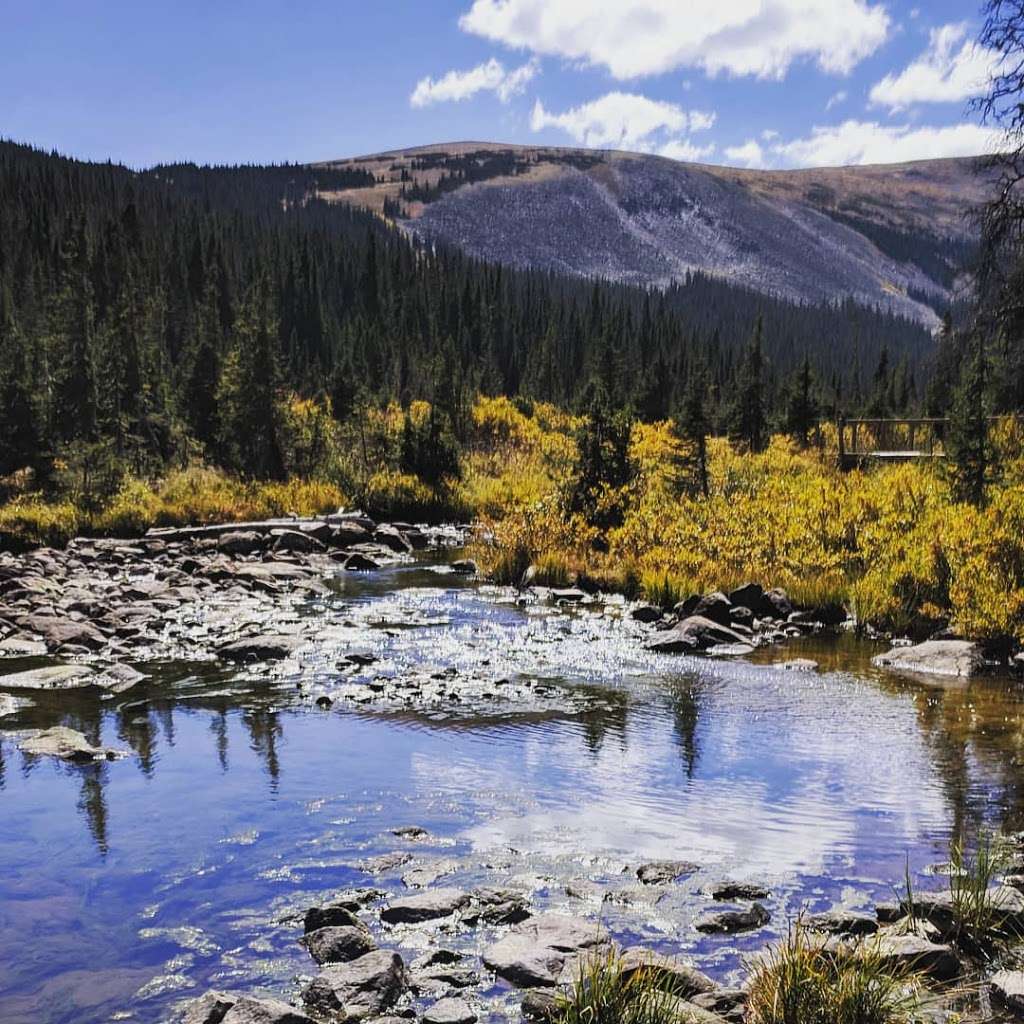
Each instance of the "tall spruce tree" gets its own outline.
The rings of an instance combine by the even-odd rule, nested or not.
[[[768,438],[764,393],[763,317],[759,314],[749,343],[743,357],[736,383],[736,391],[731,410],[729,430],[732,439],[744,445],[753,452],[760,452],[765,448]]]
[[[984,504],[985,492],[993,467],[988,431],[987,404],[988,400],[987,389],[988,365],[982,334],[976,332],[971,350],[962,361],[960,379],[954,393],[946,441],[953,489],[957,499],[976,505]]]

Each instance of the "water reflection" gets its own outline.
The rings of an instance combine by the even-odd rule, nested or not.
[[[675,732],[688,779],[692,779],[696,769],[699,753],[697,729],[701,713],[700,696],[700,682],[696,679],[689,679],[670,686],[669,695]]]

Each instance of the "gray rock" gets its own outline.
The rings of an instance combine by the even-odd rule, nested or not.
[[[757,900],[766,899],[770,896],[770,892],[766,887],[751,883],[725,881],[716,883],[709,887],[708,894],[716,901],[734,902],[738,900]]]
[[[900,671],[951,677],[972,677],[984,669],[984,660],[980,645],[966,640],[931,640],[913,646],[897,647],[886,653],[875,656],[872,660],[873,665]]]
[[[107,645],[106,637],[93,625],[50,616],[34,615],[25,618],[20,623],[23,628],[41,636],[49,647],[55,648],[68,644],[73,644],[92,650],[98,650]]]
[[[357,864],[358,869],[369,874],[381,874],[390,872],[408,863],[413,859],[411,854],[406,852],[392,852],[378,855],[365,859]]]
[[[322,927],[307,933],[302,940],[313,959],[319,964],[347,962],[358,958],[378,948],[368,930],[362,926],[343,925]]]
[[[661,860],[646,863],[637,868],[636,873],[637,878],[645,885],[663,884],[675,881],[683,876],[691,874],[699,869],[699,865],[684,861],[674,860]]]
[[[477,1013],[463,999],[452,997],[439,1000],[426,1010],[422,1019],[425,1024],[474,1024],[478,1019]]]
[[[502,978],[519,987],[531,988],[555,986],[569,958],[583,950],[608,945],[609,941],[597,922],[551,914],[538,917],[517,926],[500,940],[485,951],[483,958],[484,964]]]
[[[0,676],[0,685],[5,689],[58,690],[94,686],[92,679],[95,673],[90,667],[82,665],[54,665]]]
[[[345,927],[360,928],[364,926],[356,914],[357,905],[347,901],[307,909],[304,916],[304,930],[307,934],[327,928],[336,928]]]
[[[879,949],[884,963],[892,967],[920,972],[940,981],[950,981],[960,973],[960,962],[949,946],[937,944],[913,934],[902,935],[885,933],[878,939]]]
[[[641,604],[631,611],[631,618],[638,622],[650,624],[659,620],[663,617],[662,609],[649,604]]]
[[[237,994],[214,990],[210,990],[200,997],[189,1002],[179,1024],[222,1024],[224,1017],[240,998]]]
[[[453,573],[464,575],[476,575],[478,571],[477,563],[471,559],[461,559],[451,563],[450,568]]]
[[[994,1001],[1012,1012],[1017,1016],[1024,1016],[1024,970],[1002,970],[992,976],[989,980]]]
[[[481,921],[491,924],[517,924],[530,917],[529,903],[524,895],[513,890],[488,887],[481,887],[472,892],[472,906],[463,913],[463,920],[467,923],[474,924]]]
[[[433,884],[437,879],[453,872],[459,867],[458,862],[452,859],[439,858],[415,866],[401,876],[403,884],[410,888],[421,888]]]
[[[273,999],[258,999],[241,995],[221,1020],[221,1024],[314,1024],[306,1014],[283,1002]]]
[[[32,701],[24,698],[15,697],[7,694],[0,693],[0,718],[11,716],[17,714],[24,708],[32,707]]]
[[[48,650],[46,643],[13,637],[0,642],[0,658],[17,658],[46,656]]]
[[[302,638],[292,635],[265,634],[230,643],[219,648],[218,652],[221,658],[237,662],[277,660],[290,656],[302,643]]]
[[[583,590],[573,587],[568,588],[555,588],[550,591],[550,595],[552,600],[559,603],[568,603],[573,604],[582,602],[587,596]]]
[[[717,987],[715,982],[692,965],[684,961],[662,955],[640,947],[631,947],[623,952],[620,961],[620,966],[624,981],[641,969],[655,979],[656,987],[671,992],[686,999],[690,999],[699,994],[713,992]]]
[[[555,1017],[558,1007],[558,998],[554,990],[547,988],[526,989],[521,1004],[521,1011],[524,1018],[533,1021],[551,1022]]]
[[[410,552],[413,548],[412,544],[401,531],[391,524],[383,524],[378,526],[373,535],[373,539],[376,543],[381,544],[399,554]]]
[[[705,993],[701,993],[690,997],[693,1004],[707,1011],[724,1017],[729,1020],[742,1021],[744,1010],[747,1000],[747,992],[743,989],[717,989]]]
[[[80,732],[66,727],[58,726],[38,732],[19,743],[19,749],[26,754],[40,756],[52,756],[64,760],[85,763],[103,760],[111,760],[127,756],[127,752],[108,748],[95,746]]]
[[[792,671],[809,672],[816,671],[818,667],[818,663],[810,659],[794,659],[778,663],[772,667],[787,671]]]
[[[810,915],[805,920],[807,927],[813,930],[835,935],[862,936],[873,934],[878,931],[878,921],[873,915],[842,909],[836,909],[829,911]]]
[[[729,626],[731,620],[732,604],[725,594],[718,592],[713,592],[702,597],[692,612],[693,616],[702,617],[722,626]]]
[[[309,983],[303,993],[303,1001],[313,1012],[326,1016],[336,1016],[341,1010],[346,1020],[376,1016],[390,1008],[409,990],[409,980],[403,960],[397,953],[381,950],[376,950],[348,963],[327,968]]]
[[[721,625],[701,616],[688,616],[671,629],[659,634],[648,643],[648,648],[660,653],[684,653],[688,651],[702,651],[719,644],[747,644],[747,639],[743,635],[725,625]]]
[[[372,533],[363,526],[355,522],[342,522],[333,527],[331,535],[327,542],[332,547],[343,549],[357,544],[370,542]]]
[[[696,922],[695,929],[703,933],[714,934],[730,934],[743,931],[747,931],[762,927],[770,921],[770,915],[763,905],[755,902],[752,906],[743,910],[733,911],[721,911],[707,915]]]
[[[255,531],[239,531],[222,535],[218,540],[217,545],[219,551],[231,555],[243,555],[252,554],[259,551],[264,547],[265,539],[263,535]]]
[[[374,571],[380,569],[380,564],[372,558],[357,552],[354,552],[346,557],[344,563],[344,569],[347,571]]]
[[[471,900],[469,894],[461,890],[450,888],[440,888],[412,896],[393,900],[390,905],[381,911],[381,920],[387,923],[416,923],[449,916],[467,906]]]
[[[275,529],[270,532],[273,539],[273,550],[279,552],[316,553],[325,551],[325,545],[314,536],[299,530]]]

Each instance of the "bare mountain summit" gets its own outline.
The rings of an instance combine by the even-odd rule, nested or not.
[[[974,240],[969,212],[987,196],[988,177],[970,157],[899,164],[781,171],[755,171],[678,162],[657,156],[611,151],[530,147],[468,142],[407,149],[320,165],[368,170],[377,178],[377,185],[322,194],[327,198],[378,211],[424,239],[457,245],[474,256],[521,267],[541,268],[644,285],[666,285],[698,270],[777,296],[811,303],[850,297],[864,304],[887,308],[934,327],[954,290]]]

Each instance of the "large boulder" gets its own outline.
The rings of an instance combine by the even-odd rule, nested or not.
[[[307,933],[302,941],[317,964],[340,963],[352,961],[378,948],[368,930],[361,926],[344,925],[323,927]]]
[[[875,656],[871,661],[875,666],[900,671],[952,677],[968,677],[976,675],[985,668],[981,645],[965,640],[930,640],[916,645],[897,647],[886,653]]]
[[[729,910],[711,913],[696,922],[695,927],[700,932],[712,934],[729,934],[761,928],[770,921],[770,914],[762,904],[755,902],[748,908],[741,910]]]
[[[107,639],[95,626],[85,622],[78,622],[53,616],[39,615],[31,615],[21,620],[20,624],[22,628],[40,635],[50,648],[55,648],[70,644],[93,650],[98,650],[107,645]]]
[[[300,530],[275,529],[271,531],[274,551],[280,552],[311,553],[321,552],[325,550],[324,544],[315,537]]]
[[[597,922],[553,914],[538,917],[516,927],[500,940],[485,951],[483,958],[485,966],[507,981],[519,987],[532,988],[554,987],[568,960],[582,951],[610,944]]]
[[[227,644],[219,648],[218,654],[224,659],[237,662],[277,660],[290,656],[302,644],[302,638],[293,635],[263,634]]]
[[[1024,1016],[1024,970],[1002,970],[992,976],[989,982],[991,988],[993,999],[996,1003],[1011,1011],[1014,1015],[1019,1017]]]
[[[340,901],[328,905],[310,907],[304,914],[304,930],[307,934],[321,929],[330,928],[348,927],[359,928],[364,926],[356,914],[359,905],[348,901]]]
[[[636,871],[636,875],[640,882],[646,885],[655,885],[673,882],[683,876],[691,874],[699,869],[699,865],[690,862],[678,860],[659,860],[642,864]]]
[[[640,947],[632,947],[623,952],[619,963],[623,978],[627,980],[638,971],[642,971],[653,980],[656,987],[673,993],[686,999],[690,999],[699,994],[713,992],[717,986],[713,980],[693,966],[679,959],[665,956]]]
[[[182,1024],[314,1024],[307,1015],[285,1003],[274,999],[258,999],[243,995],[212,990],[189,1004],[182,1019]]]
[[[252,554],[262,550],[265,544],[265,538],[263,534],[252,530],[242,530],[222,535],[217,542],[218,550],[225,554],[235,556]]]
[[[475,1024],[479,1016],[465,1000],[455,997],[446,997],[435,1003],[425,1011],[422,1019],[425,1024]]]
[[[378,949],[346,964],[328,967],[309,983],[303,993],[303,1002],[315,1013],[329,1017],[343,1015],[346,1020],[377,1016],[393,1006],[409,990],[409,980],[403,960],[397,953]]]
[[[344,549],[359,544],[368,543],[372,538],[371,532],[358,522],[352,521],[343,521],[333,526],[330,536],[327,542],[328,546],[335,548]]]
[[[452,888],[439,888],[415,895],[394,900],[381,911],[381,920],[387,923],[415,923],[449,916],[469,905],[470,895],[464,891]]]
[[[726,625],[722,625],[702,616],[693,615],[684,619],[671,629],[658,634],[648,643],[648,649],[661,653],[683,653],[691,651],[704,651],[717,645],[746,645],[749,639]]]
[[[374,531],[373,540],[399,554],[407,553],[413,550],[413,545],[397,527],[391,524],[382,524]]]
[[[878,939],[878,947],[884,964],[892,968],[920,972],[938,981],[950,981],[959,975],[961,964],[949,946],[935,943],[914,934],[885,933]]]
[[[813,930],[833,935],[854,936],[863,936],[873,934],[878,931],[878,921],[873,915],[840,909],[810,915],[805,920],[807,927]]]
[[[27,689],[31,690],[68,689],[87,687],[95,685],[94,678],[95,674],[93,669],[84,665],[52,665],[16,673],[0,676],[0,684],[6,689]]]
[[[720,592],[713,592],[702,597],[693,610],[692,615],[702,617],[720,625],[727,627],[730,623],[733,604],[726,595]]]
[[[19,749],[26,754],[40,756],[52,756],[59,759],[81,763],[115,759],[126,756],[126,752],[94,745],[80,732],[66,727],[58,726],[37,732],[20,743]]]

